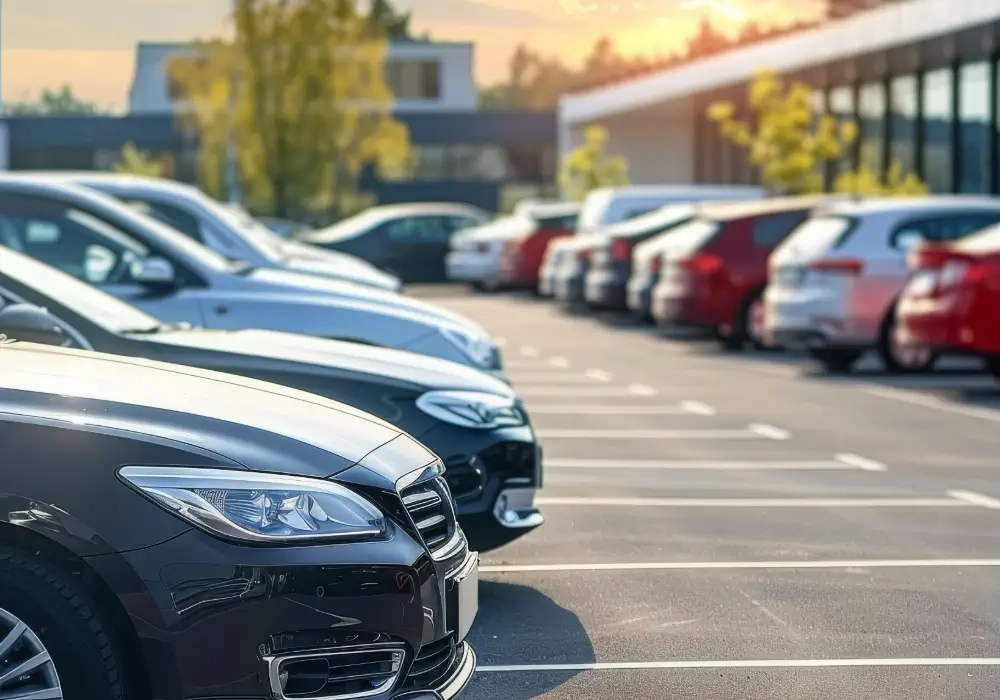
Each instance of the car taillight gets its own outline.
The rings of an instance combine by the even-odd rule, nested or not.
[[[611,251],[612,258],[617,261],[626,261],[630,259],[631,255],[631,246],[627,241],[621,240],[616,240],[612,242]]]
[[[850,258],[835,258],[816,261],[809,265],[809,269],[813,271],[854,276],[860,275],[864,269],[864,265],[861,260]]]
[[[680,262],[681,267],[689,272],[696,274],[708,274],[717,271],[723,267],[723,260],[719,257],[711,254],[701,253]]]

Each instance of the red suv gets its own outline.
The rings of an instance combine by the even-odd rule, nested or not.
[[[1000,301],[1000,227],[994,226],[950,244],[923,244],[911,253],[909,260],[912,273],[899,299],[896,310],[896,339],[901,345],[933,353],[956,353],[982,357],[993,374],[1000,379],[1000,326],[996,319]]]
[[[581,205],[576,203],[534,204],[520,215],[529,220],[524,235],[508,240],[500,268],[500,284],[505,287],[537,289],[540,270],[549,241],[574,234]]]
[[[762,294],[767,281],[768,256],[797,226],[808,218],[812,210],[825,202],[826,198],[802,197],[765,200],[751,203],[706,205],[695,219],[670,234],[670,245],[664,250],[659,281],[652,291],[652,316],[661,325],[695,327],[712,331],[728,349],[741,349],[749,342],[763,346]]]

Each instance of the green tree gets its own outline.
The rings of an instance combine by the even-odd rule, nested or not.
[[[623,158],[610,156],[605,152],[609,134],[605,128],[598,126],[592,126],[586,129],[584,143],[568,155],[562,165],[560,176],[560,185],[568,197],[574,200],[582,200],[590,191],[603,187],[620,186],[629,184],[627,161]]]
[[[98,115],[104,112],[95,103],[82,100],[75,95],[69,85],[64,85],[57,90],[44,89],[38,101],[34,102],[23,101],[9,104],[4,107],[5,114],[17,116],[67,116],[71,115],[84,116]]]
[[[929,195],[929,189],[925,183],[913,173],[906,173],[900,160],[893,161],[887,171],[884,179],[879,178],[873,165],[875,155],[870,147],[862,148],[860,168],[856,171],[840,173],[834,184],[834,190],[839,193],[866,196],[906,196],[919,197]]]
[[[400,13],[393,6],[390,0],[371,0],[368,16],[368,21],[375,35],[385,36],[391,39],[413,39],[410,30],[411,13]]]
[[[154,177],[163,177],[163,165],[150,158],[148,153],[138,150],[134,143],[128,142],[122,149],[118,162],[114,165],[113,170],[118,173]]]
[[[202,136],[201,173],[204,187],[218,196],[224,195],[226,155],[234,152],[240,181],[250,203],[257,209],[285,216],[304,210],[339,212],[358,199],[358,180],[366,167],[393,168],[408,160],[410,151],[408,129],[392,116],[393,95],[383,76],[387,40],[372,34],[368,18],[358,11],[353,0],[238,0],[234,16],[235,34],[232,42],[217,40],[200,45],[191,56],[179,57],[170,64],[170,75],[186,96],[186,120]]]

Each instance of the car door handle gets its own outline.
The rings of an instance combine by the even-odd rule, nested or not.
[[[224,305],[218,305],[215,310],[217,314],[222,315],[228,314],[229,310],[228,306]]]

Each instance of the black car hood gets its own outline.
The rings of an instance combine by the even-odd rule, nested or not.
[[[142,338],[160,349],[164,359],[185,362],[187,358],[177,354],[186,350],[223,352],[231,355],[233,363],[241,366],[260,361],[276,361],[288,363],[288,371],[336,374],[342,376],[349,373],[364,374],[370,380],[403,384],[422,390],[436,390],[447,389],[482,392],[513,397],[513,391],[509,385],[482,372],[456,363],[410,352],[301,335],[260,330],[223,331],[199,330],[169,330]]]
[[[398,465],[386,478],[399,478],[396,472],[416,469],[435,460],[434,455],[399,429],[375,417],[344,404],[296,390],[243,377],[152,361],[23,343],[0,344],[0,410],[20,413],[16,400],[9,406],[9,396],[33,396],[28,414],[92,429],[123,430],[149,438],[186,444],[230,459],[251,469],[325,477],[344,470],[393,440],[413,443],[408,453],[421,455],[407,465]]]

